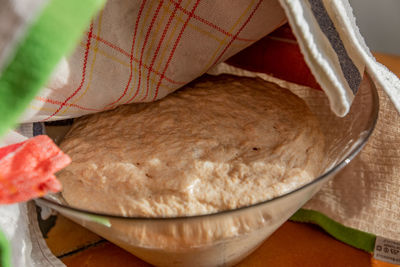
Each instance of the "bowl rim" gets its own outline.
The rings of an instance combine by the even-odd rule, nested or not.
[[[92,211],[87,210],[61,204],[45,197],[45,196],[34,200],[38,203],[56,210],[61,209],[69,212],[82,214],[86,216],[93,216],[99,218],[104,218],[124,220],[147,221],[160,221],[183,220],[193,219],[214,216],[224,215],[238,212],[274,202],[285,197],[300,191],[327,178],[343,168],[359,153],[366,144],[373,132],[377,123],[380,107],[379,102],[379,98],[376,86],[369,74],[365,71],[364,78],[367,79],[371,90],[374,107],[372,107],[369,129],[363,139],[356,145],[345,155],[344,159],[316,178],[309,182],[293,190],[273,198],[242,207],[210,213],[195,215],[167,217],[156,217],[134,216],[125,216],[105,213]]]

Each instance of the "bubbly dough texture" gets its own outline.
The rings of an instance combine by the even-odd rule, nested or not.
[[[63,184],[63,196],[70,205],[89,210],[129,216],[180,216],[210,213],[249,205],[278,196],[309,182],[320,174],[320,162],[323,157],[323,137],[316,119],[302,100],[287,90],[259,79],[222,75],[217,77],[205,76],[157,102],[141,104],[123,105],[113,110],[77,119],[61,145],[61,149],[72,158],[72,164],[57,175]]]

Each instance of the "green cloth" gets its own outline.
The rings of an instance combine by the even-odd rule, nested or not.
[[[335,238],[349,245],[362,250],[369,252],[373,252],[375,244],[376,236],[372,234],[348,227],[345,226],[331,219],[325,215],[317,211],[304,209],[300,209],[289,219],[296,222],[311,223],[315,224],[319,226],[329,234]]]
[[[16,48],[14,57],[9,64],[4,69],[0,76],[0,138],[9,129],[14,126],[30,102],[45,84],[60,59],[74,48],[85,29],[89,25],[90,20],[103,5],[106,0],[51,0],[34,23],[28,29],[22,41]]]
[[[0,267],[10,267],[11,265],[11,250],[7,239],[4,234],[0,231]]]

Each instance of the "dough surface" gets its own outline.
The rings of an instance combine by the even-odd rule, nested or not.
[[[70,205],[89,210],[127,216],[179,216],[203,214],[245,206],[269,199],[290,191],[316,178],[320,173],[320,162],[324,155],[324,139],[316,119],[302,100],[287,90],[259,79],[221,75],[217,77],[206,76],[201,78],[159,101],[151,103],[124,105],[113,110],[78,118],[59,147],[72,158],[72,163],[57,175],[63,185],[63,196]]]

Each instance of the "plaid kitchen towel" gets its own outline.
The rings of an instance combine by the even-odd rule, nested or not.
[[[348,112],[361,81],[364,68],[375,80],[376,84],[384,89],[396,107],[400,107],[400,84],[397,78],[374,60],[358,31],[349,5],[346,0],[234,0],[209,1],[205,0],[146,0],[140,1],[108,0],[104,8],[100,10],[104,1],[98,0],[79,1],[43,0],[27,5],[28,0],[0,0],[1,9],[0,24],[0,136],[16,122],[29,122],[65,119],[110,109],[122,104],[153,101],[161,98],[206,72],[212,67],[254,43],[288,21],[294,33],[303,56],[314,77],[328,98],[332,111],[339,116],[343,116]],[[342,223],[372,232],[373,229],[344,220],[342,214],[332,214]],[[391,233],[393,232],[380,231],[383,235]],[[67,53],[75,47],[72,54]]]
[[[47,85],[29,106],[29,115],[24,117],[25,121],[54,120],[69,118],[110,109],[122,104],[153,101],[161,98],[203,74],[212,66],[226,59],[269,33],[286,22],[285,14],[277,0],[207,1],[196,0],[176,1],[129,1],[111,0],[92,22],[72,55],[62,60],[52,78]]]

